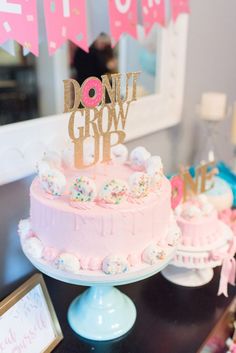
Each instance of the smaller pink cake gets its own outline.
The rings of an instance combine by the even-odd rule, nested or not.
[[[178,225],[182,232],[181,242],[180,247],[188,248],[192,250],[195,249],[206,249],[210,247],[215,243],[221,241],[221,231],[219,227],[219,222],[217,212],[214,208],[214,206],[210,203],[205,195],[202,194],[197,196],[178,206],[175,211],[176,216]]]

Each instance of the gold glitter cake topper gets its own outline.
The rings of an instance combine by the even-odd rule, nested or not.
[[[125,86],[124,97],[121,93],[121,80],[122,76],[120,73],[101,76],[101,80],[95,77],[90,77],[84,81],[81,86],[76,80],[72,79],[64,80],[64,112],[71,112],[68,128],[69,135],[74,145],[74,166],[79,169],[89,167],[95,164],[99,161],[104,162],[108,162],[111,158],[111,148],[115,145],[124,143],[126,135],[125,130],[127,117],[129,109],[130,103],[137,100],[137,82],[140,72],[131,72],[124,74]],[[94,158],[93,162],[89,165],[84,163],[84,146],[85,140],[92,137],[93,138]],[[112,143],[115,136],[117,142]]]
[[[172,193],[171,202],[172,208],[176,208],[180,202],[184,202],[195,195],[199,194],[204,193],[214,187],[214,176],[218,173],[218,169],[215,166],[215,161],[210,161],[212,162],[203,163],[195,169],[193,177],[191,174],[189,168],[185,167],[180,167],[180,174],[176,175],[171,178]]]
[[[185,201],[191,196],[199,194],[204,193],[214,187],[214,177],[218,172],[217,168],[215,168],[215,161],[212,161],[202,164],[195,169],[195,173],[194,178],[190,173],[190,172],[188,168],[181,168],[180,175],[183,181],[183,201]]]

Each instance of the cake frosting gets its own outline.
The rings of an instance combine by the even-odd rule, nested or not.
[[[165,249],[170,246],[176,246],[180,235],[180,231],[173,217],[171,206],[171,186],[169,180],[164,176],[162,163],[160,157],[153,158],[145,148],[139,147],[132,151],[128,161],[126,146],[120,146],[112,152],[112,161],[105,163],[99,163],[91,167],[79,170],[75,169],[70,162],[66,163],[66,156],[70,153],[64,149],[60,166],[56,155],[56,169],[52,153],[49,158],[38,165],[38,175],[32,183],[30,190],[30,215],[29,224],[24,221],[19,224],[19,232],[26,245],[26,249],[30,249],[30,255],[40,258],[60,270],[77,273],[83,270],[102,271],[107,274],[122,273],[142,263],[152,265],[165,258]]]

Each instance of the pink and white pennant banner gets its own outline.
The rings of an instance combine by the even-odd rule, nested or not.
[[[171,0],[171,14],[173,21],[177,21],[176,20],[181,13],[190,13],[189,0]]]
[[[154,23],[158,23],[162,26],[165,26],[165,0],[142,0],[142,2],[143,24],[146,35],[148,34],[154,24]]]
[[[120,38],[120,37],[124,32],[129,34],[135,38],[137,38],[137,0],[109,0],[110,33],[113,46]]]
[[[44,0],[44,9],[46,26],[48,41],[48,49],[50,55],[54,54],[57,49],[67,40],[70,40],[78,46],[82,48],[83,50],[88,51],[87,37],[86,8],[86,0]]]
[[[2,44],[9,40],[14,40],[16,41],[29,51],[38,57],[38,26],[37,9],[37,5],[36,0],[0,0],[0,44]]]

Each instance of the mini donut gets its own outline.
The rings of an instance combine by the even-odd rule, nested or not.
[[[73,273],[76,274],[78,274],[80,270],[80,263],[78,259],[75,255],[69,253],[63,252],[65,253],[61,253],[56,259],[54,263],[55,267],[60,270]]]
[[[75,179],[71,187],[70,195],[71,201],[78,202],[92,202],[95,198],[97,194],[96,189],[96,185],[94,181],[90,178],[85,176],[80,176],[76,178]]]
[[[162,174],[163,176],[163,166],[162,161],[160,156],[151,156],[150,158],[146,160],[145,165],[146,170],[147,174],[153,177],[154,176],[157,174]]]
[[[106,182],[101,189],[99,195],[99,199],[103,202],[110,204],[118,204],[127,197],[128,193],[128,188],[127,184],[123,181],[118,179],[113,179],[111,180]]]
[[[197,218],[202,216],[202,214],[201,210],[198,206],[189,204],[184,205],[186,206],[183,210],[182,214],[181,216],[186,219]]]
[[[64,191],[66,187],[66,180],[64,175],[58,170],[53,168],[49,168],[40,173],[39,172],[39,177],[40,183],[45,192],[46,192],[54,196],[61,196]]]
[[[122,144],[119,144],[111,148],[111,157],[115,162],[120,163],[122,164],[126,162],[128,157],[128,150],[126,146]]]
[[[140,172],[136,172],[132,174],[131,174],[129,178],[129,184],[130,188],[131,196],[137,198],[141,198],[146,196],[149,194],[150,186],[150,180],[149,176],[145,173]]]
[[[151,154],[145,148],[141,146],[139,146],[132,150],[130,154],[130,163],[131,167],[133,170],[142,171],[145,169],[145,165],[146,161],[150,158]]]
[[[116,255],[112,255],[105,257],[105,258],[102,263],[102,269],[104,273],[111,275],[119,274],[124,273],[128,271],[129,267],[127,260],[124,257]]]
[[[159,246],[155,244],[151,244],[143,251],[142,256],[142,261],[148,264],[153,265],[164,259],[166,255],[164,249]]]
[[[25,239],[23,247],[27,254],[28,254],[33,257],[33,258],[38,259],[42,258],[44,248],[42,243],[37,237],[33,236]]]

